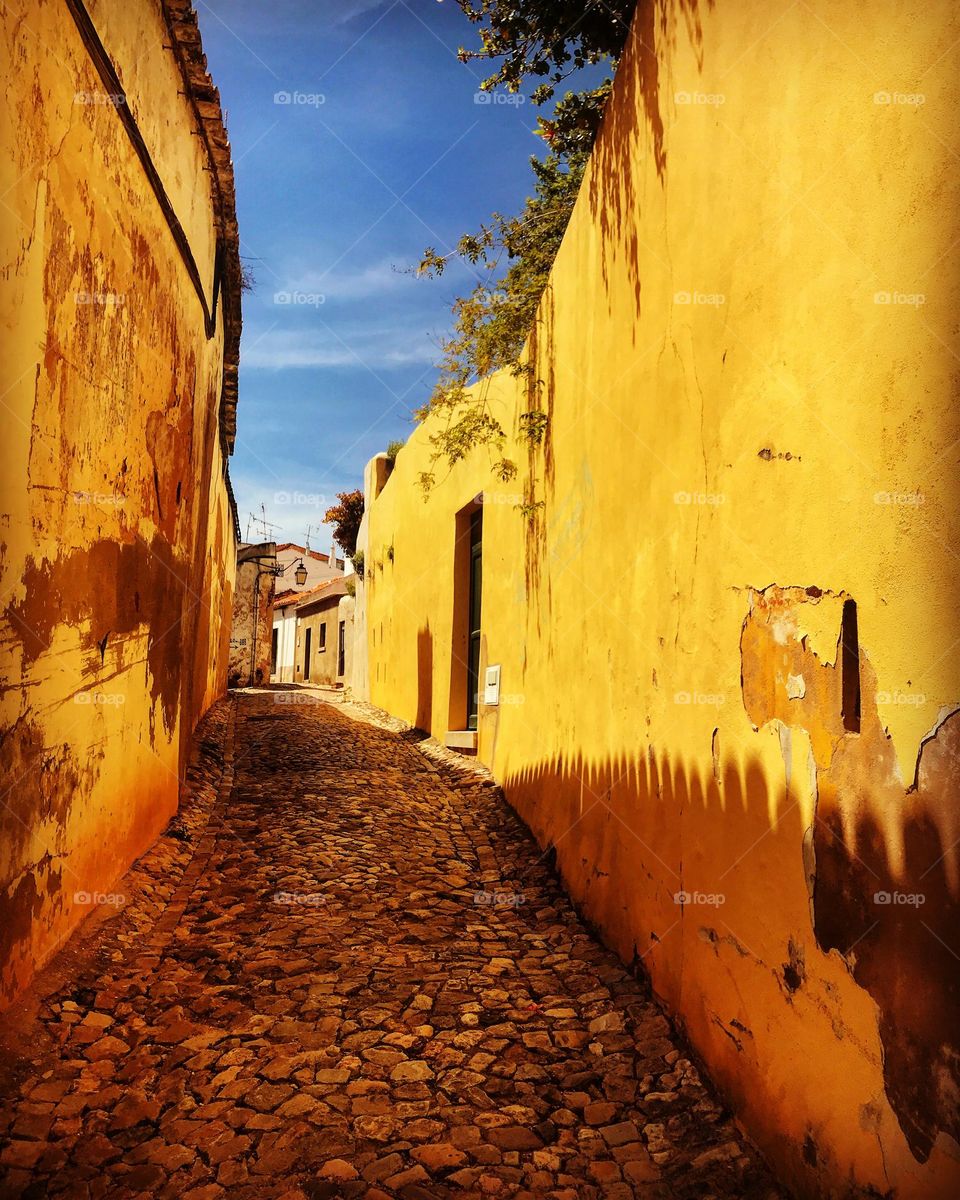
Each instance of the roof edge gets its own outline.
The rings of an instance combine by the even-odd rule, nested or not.
[[[221,446],[225,456],[232,455],[235,447],[243,284],[236,210],[235,180],[230,146],[218,90],[209,75],[199,30],[197,14],[191,0],[161,0],[161,7],[184,84],[184,91],[196,117],[199,134],[206,148],[213,185],[214,215],[217,234],[217,253],[213,296],[214,313],[218,300],[222,307],[224,334],[222,385],[218,417]]]

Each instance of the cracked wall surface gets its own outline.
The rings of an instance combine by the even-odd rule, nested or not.
[[[498,482],[485,451],[442,471],[426,502],[416,481],[431,465],[431,425],[416,429],[379,494],[367,496],[364,603],[371,700],[441,738],[456,724],[456,519],[480,496],[483,514],[482,666],[500,666],[500,702],[479,707],[478,751],[549,854],[581,909],[625,959],[648,973],[733,1109],[800,1197],[952,1197],[960,1193],[957,1133],[957,762],[958,516],[960,412],[955,351],[960,190],[952,165],[960,140],[952,83],[960,26],[951,4],[807,5],[777,14],[753,0],[738,5],[642,4],[594,155],[527,348],[528,376],[495,375],[477,388],[505,432],[504,454],[520,465],[516,481]],[[542,447],[521,439],[519,416],[534,407],[548,418]],[[924,77],[924,104],[894,103],[900,80]]]
[[[236,524],[223,457],[230,443],[223,422],[227,277],[214,303],[214,265],[225,234],[222,209],[215,211],[211,165],[183,72],[171,49],[184,4],[43,1],[0,12],[4,100],[0,114],[0,315],[3,466],[0,488],[0,759],[4,789],[0,806],[0,1006],[6,1005],[159,831],[175,809],[189,735],[200,715],[224,689]],[[176,238],[137,150],[137,137],[176,214]],[[183,241],[200,275],[202,296],[188,274]],[[103,76],[113,70],[122,91],[109,92]]]

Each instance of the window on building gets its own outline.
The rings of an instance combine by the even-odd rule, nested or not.
[[[323,652],[326,648],[326,622],[319,625],[319,651]]]

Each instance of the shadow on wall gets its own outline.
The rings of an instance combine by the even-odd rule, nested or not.
[[[503,784],[505,793],[553,857],[573,895],[584,902],[588,915],[598,922],[625,960],[639,964],[679,923],[684,912],[676,897],[693,883],[690,873],[731,890],[734,881],[728,872],[757,837],[757,813],[768,823],[764,854],[791,852],[801,835],[800,816],[787,793],[781,787],[773,811],[785,818],[767,822],[773,799],[759,761],[751,760],[740,777],[731,767],[722,778],[706,778],[683,763],[650,750],[650,755],[595,762],[580,755],[560,755],[507,776]],[[680,814],[720,813],[724,824],[711,845],[702,847],[699,863],[689,849],[684,859]],[[646,925],[634,920],[643,908]],[[541,801],[549,796],[549,810]]]
[[[537,636],[543,636],[544,623],[549,630],[552,605],[549,574],[546,580],[546,594],[539,604],[542,576],[542,564],[546,541],[545,504],[554,487],[552,425],[555,379],[554,300],[552,285],[548,282],[541,298],[536,319],[527,340],[527,355],[535,370],[526,376],[524,408],[525,412],[540,411],[547,417],[542,444],[527,440],[527,462],[523,485],[524,525],[524,574],[525,596],[529,612],[535,616]],[[538,486],[537,464],[542,452],[544,465],[542,486]],[[516,434],[521,445],[522,433],[518,419]]]
[[[416,728],[423,730],[432,729],[433,671],[433,637],[428,624],[417,632],[417,701]]]
[[[0,816],[0,831],[9,860],[16,864],[28,861],[32,829],[38,812],[56,829],[56,847],[30,870],[23,871],[0,895],[0,1002],[5,1007],[26,984],[33,970],[32,939],[38,939],[36,925],[47,911],[47,924],[52,928],[69,903],[69,886],[64,877],[69,849],[65,833],[76,796],[88,794],[99,773],[93,762],[82,763],[66,741],[55,747],[46,746],[43,726],[28,719],[19,722],[18,737],[0,737],[0,771],[4,780],[16,781],[5,793]],[[50,786],[56,780],[60,787]]]
[[[926,1161],[940,1129],[960,1141],[960,1111],[957,1100],[960,1053],[960,956],[955,934],[960,927],[957,795],[960,785],[960,713],[945,714],[921,745],[913,781],[902,783],[892,740],[880,720],[876,674],[859,644],[855,600],[818,589],[772,588],[753,594],[741,638],[743,702],[755,726],[776,723],[783,745],[800,729],[809,735],[819,794],[813,833],[814,921],[818,944],[825,951],[839,949],[858,984],[866,989],[879,1008],[886,1092],[916,1159]],[[809,634],[822,610],[836,614],[830,625],[841,629],[839,642],[814,649]]]
[[[789,855],[799,854],[803,836],[801,813],[782,787],[773,793],[758,760],[707,777],[680,760],[653,753],[592,761],[579,754],[563,754],[508,775],[502,782],[507,799],[530,826],[578,907],[623,961],[650,975],[657,993],[682,1025],[690,1019],[683,1005],[684,922],[694,922],[702,950],[695,965],[701,977],[713,974],[722,982],[733,969],[744,1000],[727,1008],[715,996],[699,995],[694,1002],[705,1010],[714,1004],[712,1019],[746,1055],[754,1056],[752,1024],[759,1019],[747,986],[758,970],[775,975],[785,1004],[791,1004],[789,933],[784,933],[782,956],[765,963],[750,950],[757,940],[756,867],[773,880],[783,877],[781,865]],[[723,1082],[731,1108],[741,1114],[775,1101],[775,1095],[758,1095],[758,1067],[732,1074]],[[686,905],[686,894],[725,894],[724,905]],[[746,870],[741,861],[752,850],[758,864]],[[801,1174],[804,1167],[798,1156],[792,1167]]]
[[[743,1054],[754,1052],[752,1024],[776,1028],[777,1013],[768,1012],[753,969],[774,973],[785,1005],[799,993],[823,1010],[824,986],[804,954],[803,937],[809,932],[822,952],[838,951],[852,977],[876,1005],[886,1096],[916,1160],[925,1163],[940,1131],[959,1140],[958,1095],[960,976],[957,838],[952,815],[960,785],[960,712],[949,714],[923,743],[914,784],[898,783],[892,743],[879,721],[875,675],[862,656],[862,726],[857,734],[839,727],[842,662],[821,663],[804,639],[782,643],[783,610],[758,604],[744,627],[744,702],[757,728],[769,723],[778,729],[785,765],[792,763],[792,740],[809,734],[819,797],[810,822],[806,779],[799,794],[787,775],[771,781],[755,756],[740,767],[722,766],[715,732],[713,771],[660,754],[595,762],[576,756],[559,756],[504,778],[504,792],[555,861],[568,889],[624,960],[652,970],[658,992],[675,1012],[692,1020],[710,1002],[723,1009],[709,1015]],[[821,1130],[809,1123],[801,1148],[795,1137],[777,1151],[785,1167],[801,1177],[812,1170],[842,1169],[843,1146],[821,1144]],[[803,669],[810,705],[800,705],[787,725],[756,681],[773,678],[772,659],[795,678]],[[723,1081],[735,1112],[779,1104],[777,1094],[757,1095],[757,1073],[742,1072]],[[721,956],[743,1000],[723,1007],[705,979],[705,958]],[[842,1086],[831,1038],[823,1039],[823,1059],[804,1068]],[[805,879],[811,900],[812,930],[794,901],[780,900]],[[723,907],[691,907],[677,896],[724,893]],[[782,935],[782,950],[762,961],[750,948]],[[692,938],[680,939],[684,921],[695,921],[703,951],[693,959]],[[850,1139],[862,1138],[864,1113],[851,1108]],[[813,718],[813,707],[836,713],[837,729]]]
[[[55,702],[58,706],[89,700],[91,691],[121,679],[134,666],[133,651],[143,649],[142,665],[149,683],[149,722],[143,732],[153,750],[176,731],[179,714],[188,714],[193,674],[179,670],[200,618],[197,604],[184,616],[184,593],[189,593],[190,565],[159,532],[148,542],[139,536],[124,545],[106,538],[52,560],[28,561],[23,577],[23,598],[9,603],[5,613],[25,673],[45,668],[57,630],[68,625],[81,631],[82,653],[78,667],[64,669],[65,687]],[[0,733],[0,776],[10,781],[0,813],[0,839],[16,874],[0,894],[0,1007],[5,1007],[26,984],[38,960],[50,951],[46,941],[52,929],[70,927],[78,854],[68,843],[67,830],[77,818],[76,805],[92,793],[110,756],[104,743],[85,746],[67,736],[51,746],[42,722],[23,717]],[[177,798],[169,787],[152,796],[143,780],[130,829],[110,841],[100,853],[104,880],[111,879],[128,865],[130,847],[145,847]],[[53,844],[36,862],[29,850],[39,824],[53,830]],[[180,770],[184,768],[190,738],[182,736],[178,747]],[[145,641],[139,631],[144,627],[159,632]],[[159,739],[155,713],[164,725]]]
[[[903,808],[896,835],[902,844],[895,863],[887,856],[888,831],[869,810],[857,813],[851,826],[844,814],[841,795],[825,788],[820,800],[824,815],[815,826],[817,877],[814,897],[816,938],[823,951],[852,946],[845,956],[856,982],[868,991],[878,1005],[886,1092],[915,1158],[925,1163],[940,1130],[960,1140],[960,1113],[957,1108],[958,1066],[960,1059],[960,945],[957,940],[960,918],[955,874],[947,862],[951,848],[942,843],[934,815],[949,796],[954,804],[959,790],[960,715],[954,714],[924,751],[920,759],[918,788],[901,797]]]
[[[609,105],[593,154],[589,180],[590,210],[602,241],[601,266],[604,285],[609,285],[608,266],[614,251],[623,248],[628,276],[634,291],[637,318],[641,310],[641,286],[639,262],[640,195],[638,188],[642,178],[634,165],[651,155],[660,182],[665,185],[667,166],[664,123],[661,108],[659,56],[675,41],[674,28],[682,20],[702,71],[702,30],[699,16],[700,0],[640,0],[617,72],[617,103]],[[636,145],[643,132],[635,116],[642,111],[649,134],[649,146]],[[715,0],[708,0],[707,7],[712,8]]]
[[[57,628],[67,624],[84,631],[83,648],[87,656],[84,675],[77,675],[78,687],[63,696],[67,701],[88,690],[88,680],[93,677],[100,686],[129,671],[129,662],[106,669],[107,651],[136,638],[142,626],[162,631],[149,639],[146,654],[153,703],[159,703],[167,736],[174,732],[182,703],[181,686],[183,647],[182,608],[184,591],[189,592],[190,566],[158,532],[149,543],[139,536],[124,544],[104,539],[53,560],[29,561],[23,577],[23,599],[10,604],[6,612],[23,656],[24,669],[49,652]],[[155,730],[150,726],[150,745],[155,746]]]

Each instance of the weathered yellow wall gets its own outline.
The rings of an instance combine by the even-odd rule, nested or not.
[[[125,867],[148,846],[174,811],[190,733],[202,712],[224,689],[236,536],[218,429],[224,354],[222,304],[212,338],[206,335],[200,301],[126,132],[63,0],[0,9],[4,102],[0,109],[0,313],[3,470],[0,474],[0,639],[4,687],[0,701],[0,758],[3,780],[0,826],[0,1006],[7,1003],[91,907],[84,897],[110,892]],[[158,1],[123,4],[95,0],[89,14],[124,83],[128,103],[188,237],[211,306],[216,236],[210,173],[176,63]]]
[[[215,442],[211,474],[215,484],[209,488],[209,506],[205,523],[200,524],[198,532],[206,541],[203,563],[202,585],[198,590],[203,601],[198,607],[200,622],[197,632],[195,656],[193,660],[193,692],[195,708],[195,722],[226,689],[234,595],[236,588],[236,515],[228,490],[223,481],[226,467],[219,440]]]
[[[622,956],[645,967],[736,1111],[799,1195],[958,1195],[958,741],[958,411],[957,396],[958,113],[953,99],[960,20],[952,3],[821,3],[778,9],[750,0],[735,5],[641,5],[602,133],[529,348],[542,386],[538,400],[509,376],[482,385],[510,434],[521,471],[515,485],[495,482],[484,451],[445,472],[425,503],[414,481],[429,464],[429,425],[415,431],[369,515],[366,592],[372,701],[442,737],[449,726],[454,514],[484,492],[483,663],[502,664],[501,705],[481,711],[479,751],[544,846],[553,846],[568,888]],[[861,733],[844,731],[837,660],[842,603],[858,605],[862,698]],[[550,416],[543,448],[516,444],[517,416],[537,402]],[[516,493],[543,505],[528,522],[514,507]],[[883,892],[925,897],[912,903],[875,903]]]

